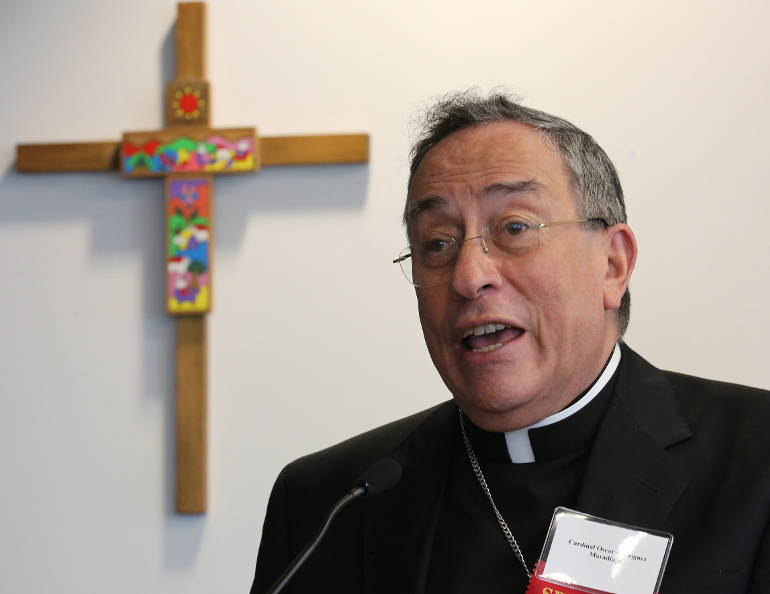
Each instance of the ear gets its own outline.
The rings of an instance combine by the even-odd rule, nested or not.
[[[604,281],[604,309],[609,310],[615,310],[620,307],[621,299],[625,292],[635,265],[638,251],[636,240],[634,234],[628,225],[620,223],[607,228],[609,242],[608,249],[607,271]]]

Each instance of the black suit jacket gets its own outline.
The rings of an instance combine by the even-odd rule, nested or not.
[[[658,370],[624,345],[616,385],[593,448],[578,499],[577,510],[631,525],[674,533],[674,542],[660,593],[770,593],[770,536],[766,533],[770,516],[770,392]],[[401,463],[404,475],[397,486],[377,497],[358,501],[342,512],[315,553],[284,591],[384,594],[423,592],[453,441],[460,439],[456,406],[451,401],[293,462],[279,475],[269,501],[252,594],[265,592],[315,533],[328,509],[351,488],[357,476],[376,459],[390,455]]]

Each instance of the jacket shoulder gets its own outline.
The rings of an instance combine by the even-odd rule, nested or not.
[[[731,426],[752,425],[770,422],[770,391],[743,385],[707,379],[686,374],[658,369],[624,344],[620,344],[623,351],[617,389],[621,401],[636,423],[643,426],[660,445],[670,445],[690,436],[690,431],[707,426],[712,429],[727,429]]]
[[[731,428],[739,434],[768,435],[767,427],[770,422],[770,391],[753,387],[720,381],[706,379],[680,373],[666,371],[664,373],[673,390],[680,408],[688,423],[695,426],[706,424],[722,427],[726,430]]]
[[[354,480],[375,461],[388,456],[418,430],[426,421],[438,415],[449,415],[454,408],[453,400],[441,404],[360,434],[323,450],[304,456],[290,463],[282,472],[283,481],[288,485],[310,487],[323,484],[338,490],[351,488]]]
[[[763,389],[749,386],[699,377],[671,371],[663,371],[667,378],[674,388],[687,392],[696,393],[708,398],[727,398],[743,400],[749,402],[756,401],[761,403],[766,401],[770,404],[770,391]]]

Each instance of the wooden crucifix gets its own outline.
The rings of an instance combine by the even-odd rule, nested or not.
[[[255,172],[262,166],[281,165],[359,163],[368,162],[368,134],[258,138],[255,128],[217,129],[210,127],[211,104],[205,66],[205,4],[201,2],[179,3],[176,30],[177,78],[165,88],[165,128],[157,131],[125,133],[121,142],[18,145],[16,167],[19,172],[101,171],[119,169],[125,177],[165,177],[167,247],[166,300],[169,313],[176,317],[176,363],[177,385],[176,408],[176,508],[178,513],[204,513],[207,507],[206,420],[207,396],[207,365],[206,316],[212,304],[212,271],[213,175]]]

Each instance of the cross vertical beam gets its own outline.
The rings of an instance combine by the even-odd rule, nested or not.
[[[201,2],[179,3],[176,33],[176,52],[177,80],[184,81],[204,81],[206,77],[206,24],[205,4]]]
[[[208,350],[207,335],[207,320],[205,314],[176,316],[176,343],[177,347],[176,378],[176,509],[178,513],[205,513],[207,506],[207,422],[208,396],[207,369]],[[206,47],[205,4],[201,2],[189,3],[179,3],[176,30],[176,81],[204,82],[206,77]],[[172,125],[166,108],[166,126]],[[211,113],[207,106],[206,113]]]
[[[205,315],[177,316],[176,333],[177,359],[176,363],[177,383],[176,415],[176,508],[179,513],[204,513],[207,508],[207,320]]]

